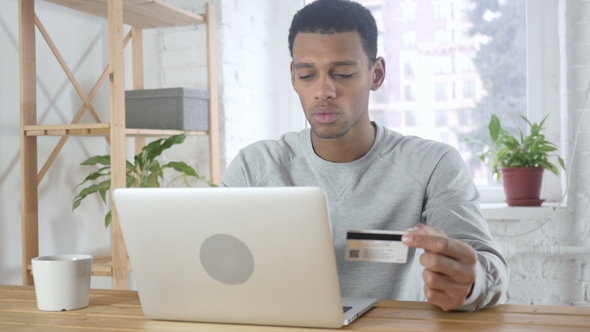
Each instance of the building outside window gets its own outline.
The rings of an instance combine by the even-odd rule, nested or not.
[[[487,140],[488,133],[487,126],[493,111],[503,118],[518,119],[520,114],[526,114],[526,41],[525,0],[493,1],[459,0],[356,0],[367,6],[380,6],[375,17],[384,21],[377,23],[383,40],[379,56],[384,56],[387,67],[386,88],[387,101],[383,103],[371,103],[369,107],[384,111],[384,125],[402,133],[445,142],[454,146],[460,151],[478,186],[501,185],[492,179],[488,166],[481,163],[475,154],[481,150],[481,146],[463,143],[465,138],[477,140]],[[502,87],[493,91],[484,91],[486,86]],[[514,126],[508,130],[517,134],[516,120]]]

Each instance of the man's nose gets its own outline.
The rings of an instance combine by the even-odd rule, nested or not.
[[[316,83],[316,99],[321,100],[325,100],[329,99],[332,100],[336,98],[336,88],[335,83],[330,75],[320,75]]]

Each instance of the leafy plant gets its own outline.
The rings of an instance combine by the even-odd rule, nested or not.
[[[487,146],[487,150],[479,154],[480,159],[485,162],[486,158],[491,157],[492,172],[496,177],[497,181],[501,179],[501,174],[500,169],[504,167],[541,167],[549,170],[553,173],[559,176],[559,170],[557,166],[548,160],[551,156],[556,156],[561,167],[565,170],[565,164],[562,158],[555,153],[557,147],[551,142],[547,141],[545,137],[541,132],[548,115],[538,124],[530,122],[526,117],[521,115],[521,117],[530,127],[530,134],[525,137],[520,127],[518,128],[520,135],[520,141],[507,131],[502,128],[498,117],[493,113],[488,127],[490,136],[493,142],[493,146],[483,143]]]
[[[170,162],[162,166],[156,158],[162,154],[162,152],[177,144],[183,143],[187,135],[182,134],[163,139],[158,139],[145,146],[139,154],[134,157],[134,164],[126,160],[126,187],[160,187],[160,180],[163,180],[164,169],[170,168],[180,173],[178,176],[170,181],[171,182],[180,177],[183,179],[187,187],[190,187],[189,177],[194,177],[212,187],[218,186],[197,173],[195,169],[183,162]],[[106,205],[106,194],[111,188],[111,155],[101,155],[92,157],[80,164],[87,166],[100,166],[98,170],[88,175],[76,188],[90,181],[101,181],[83,188],[73,200],[72,211],[79,207],[83,199],[92,194],[98,193]],[[108,227],[112,219],[111,210],[105,215],[105,228]]]

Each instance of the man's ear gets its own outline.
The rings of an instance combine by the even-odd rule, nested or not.
[[[379,87],[383,84],[385,76],[386,70],[385,60],[381,57],[378,57],[375,61],[371,69],[372,73],[371,90],[375,91],[379,89]]]

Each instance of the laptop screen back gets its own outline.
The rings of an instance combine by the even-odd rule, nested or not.
[[[288,187],[284,188],[144,188],[116,189],[114,198],[142,307],[146,316],[155,319],[251,324],[326,327],[341,327],[343,322],[341,299],[325,193],[319,188]]]

